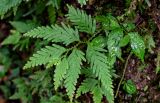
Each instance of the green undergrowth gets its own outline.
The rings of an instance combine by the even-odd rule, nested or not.
[[[145,61],[145,57],[146,53],[151,52],[153,47],[155,47],[154,41],[151,35],[142,35],[133,22],[129,21],[129,15],[127,11],[128,20],[123,20],[124,16],[115,16],[111,13],[107,13],[99,15],[91,15],[83,9],[90,0],[76,0],[77,7],[67,3],[64,8],[60,6],[66,2],[59,0],[15,0],[13,3],[12,0],[2,0],[0,3],[0,13],[1,19],[8,21],[12,28],[9,34],[1,43],[3,49],[0,52],[0,68],[4,68],[0,73],[0,77],[4,78],[9,70],[10,68],[12,72],[9,76],[8,81],[5,81],[0,87],[5,95],[5,98],[14,100],[19,99],[25,103],[56,103],[58,102],[63,103],[76,102],[74,103],[86,102],[80,99],[85,97],[85,95],[91,94],[92,101],[95,103],[101,103],[105,99],[110,103],[114,103],[115,99],[115,90],[114,81],[117,77],[116,72],[118,68],[114,65],[118,60],[123,63],[125,62],[124,51],[128,54],[133,53],[144,65]],[[128,93],[133,94],[137,89],[129,79],[123,87]],[[9,94],[11,82],[15,85],[12,88],[16,89],[13,94]],[[19,52],[20,56],[13,56],[15,52]],[[126,1],[126,7],[130,6],[130,2]],[[160,71],[157,66],[156,72]],[[21,9],[25,5],[26,9]],[[62,11],[65,7],[65,13]],[[129,87],[133,87],[132,91]],[[15,17],[12,20],[11,17]],[[133,9],[132,13],[134,13]],[[8,48],[12,47],[12,49]]]

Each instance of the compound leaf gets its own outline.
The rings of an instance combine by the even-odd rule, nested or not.
[[[75,49],[74,49],[70,55],[69,54],[68,61],[69,67],[66,74],[65,81],[65,86],[67,90],[67,93],[71,101],[72,101],[75,89],[76,89],[75,86],[77,82],[77,80],[81,71],[82,60],[85,61],[84,54],[82,51]]]
[[[54,60],[59,60],[60,56],[66,51],[66,49],[58,45],[55,45],[55,44],[51,46],[45,46],[47,47],[43,48],[39,51],[36,51],[38,52],[32,55],[34,56],[30,57],[29,61],[25,64],[24,69],[30,68],[33,67],[40,65],[44,64],[42,65],[44,65],[50,62],[51,60],[52,62],[54,58]]]
[[[93,89],[96,85],[98,82],[97,80],[90,78],[88,78],[84,80],[78,89],[76,95],[76,97],[78,97],[82,94],[84,94],[93,90]]]
[[[102,85],[103,86],[104,86],[106,91],[109,91],[107,92],[112,98],[112,100],[109,101],[109,103],[112,103],[114,101],[113,98],[114,98],[113,95],[113,88],[112,81],[112,77],[110,72],[111,68],[109,61],[110,60],[108,60],[106,55],[104,55],[103,51],[106,51],[101,48],[97,48],[93,47],[89,44],[88,43],[87,54],[87,58],[90,64],[91,68],[93,71],[93,72],[96,76],[101,81]]]
[[[68,6],[69,10],[68,14],[66,15],[68,19],[72,22],[73,22],[74,26],[75,24],[79,30],[79,31],[84,32],[91,34],[93,34],[95,32],[96,26],[96,21],[95,20],[91,18],[91,16],[86,14],[85,12],[78,9],[76,9],[72,6]]]
[[[60,61],[58,62],[60,63],[57,63],[54,76],[54,84],[56,90],[59,86],[60,86],[61,82],[64,78],[67,70],[68,68],[68,62],[66,58],[64,58]]]
[[[45,40],[53,42],[62,42],[64,44],[68,45],[73,42],[75,41],[79,41],[79,36],[77,28],[76,30],[75,30],[70,27],[71,26],[66,26],[66,25],[62,23],[62,27],[61,27],[57,25],[54,26],[53,24],[50,28],[49,26],[44,27],[44,26],[36,28],[24,34],[24,36],[26,36],[34,38],[43,38]]]

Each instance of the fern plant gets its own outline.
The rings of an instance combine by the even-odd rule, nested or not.
[[[6,12],[7,14],[8,10],[11,10],[9,9],[14,8],[14,10],[16,10],[18,5],[23,1],[21,0],[13,0],[15,1],[11,0],[1,0],[0,3],[0,16],[3,17]]]
[[[115,62],[116,57],[121,59],[121,47],[126,46],[130,41],[133,52],[134,52],[142,61],[144,57],[145,49],[144,43],[140,36],[136,32],[131,32],[124,36],[124,31],[115,19],[113,16],[101,17],[98,19],[98,21],[102,22],[102,29],[96,28],[96,20],[89,15],[88,15],[83,11],[79,9],[76,9],[72,6],[68,6],[69,11],[66,16],[68,20],[70,20],[72,25],[66,25],[65,23],[61,23],[61,25],[53,25],[44,27],[44,26],[36,28],[24,34],[24,36],[34,38],[40,38],[44,40],[52,43],[52,45],[47,46],[36,52],[33,56],[29,58],[29,61],[25,64],[24,69],[32,68],[43,65],[47,68],[54,68],[54,86],[55,90],[62,86],[66,88],[67,95],[69,96],[70,102],[82,95],[89,92],[89,93],[93,94],[93,101],[96,103],[100,103],[104,95],[110,103],[114,103],[114,98],[112,78],[113,74],[113,65]],[[80,74],[84,74],[86,79],[83,81],[76,91],[76,89],[78,82],[78,78],[82,75]],[[126,39],[126,35],[128,43],[123,43],[124,39]],[[86,36],[85,38],[81,38],[79,34]],[[103,34],[105,30],[106,35]]]
[[[106,51],[102,48],[91,45],[91,40],[84,41],[80,40],[79,33],[80,32],[85,32],[91,35],[90,38],[94,37],[96,33],[96,23],[95,19],[92,19],[91,16],[86,14],[85,12],[75,8],[71,6],[68,6],[69,10],[69,12],[66,16],[72,23],[75,27],[76,28],[72,28],[68,25],[64,25],[66,24],[62,23],[61,26],[57,25],[52,25],[50,28],[49,26],[45,27],[39,27],[34,29],[29,32],[24,34],[24,36],[35,38],[41,38],[43,39],[54,43],[52,46],[47,46],[36,53],[31,57],[24,67],[24,69],[34,67],[39,65],[43,65],[47,68],[51,67],[55,64],[54,84],[56,90],[63,82],[61,81],[64,81],[64,86],[71,101],[72,101],[75,93],[77,81],[78,78],[81,73],[81,68],[82,70],[84,66],[83,63],[87,64],[86,63],[86,61],[90,64],[89,68],[91,68],[95,77],[98,77],[98,81],[103,85],[99,85],[99,87],[103,88],[107,91],[108,95],[112,96],[110,100],[108,101],[111,103],[113,102],[113,90],[112,81],[110,73],[111,66],[110,68],[109,62],[106,55],[105,56]],[[87,51],[80,47],[80,46],[84,44],[88,45],[87,50]],[[55,43],[59,43],[64,44],[64,46],[56,44]],[[68,45],[72,45],[72,47],[68,49]],[[102,95],[99,99],[100,100],[102,99]],[[92,92],[96,92],[97,90],[95,91],[90,91]],[[85,54],[87,55],[85,58]]]
[[[2,20],[5,16],[5,13],[6,15],[9,11],[13,11],[14,15],[16,14],[17,10],[20,10],[18,8],[21,4],[28,3],[30,6],[30,2],[28,2],[33,0],[0,0],[0,16]],[[39,10],[40,12],[42,8],[44,8],[49,5],[53,5],[51,6],[54,7],[58,9],[61,2],[61,0],[47,0],[45,1],[41,0],[37,0],[36,2],[38,6],[37,7],[33,7],[32,12],[31,11],[30,12],[31,8],[28,13],[27,13],[22,16],[27,16],[28,15],[37,9],[38,9],[37,12]],[[38,2],[41,2],[42,5],[38,4]],[[44,5],[45,2],[46,5]]]

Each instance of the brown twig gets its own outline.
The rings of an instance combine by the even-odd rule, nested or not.
[[[132,51],[128,56],[125,64],[123,73],[121,79],[119,83],[116,91],[115,98],[117,98],[120,87],[124,78],[125,73],[127,68],[128,62],[132,54]]]

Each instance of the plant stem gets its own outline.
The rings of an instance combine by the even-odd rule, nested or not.
[[[125,73],[127,68],[128,62],[132,54],[132,53],[131,51],[127,58],[124,68],[122,76],[117,88],[115,96],[115,98],[117,98],[120,87],[124,78]]]
[[[66,56],[68,53],[68,52],[79,46],[81,44],[87,44],[98,34],[102,31],[102,29],[97,32],[91,37],[86,41],[80,41],[75,45],[67,50],[65,54]],[[62,56],[62,58],[63,58],[63,57]]]
[[[86,41],[86,43],[90,42],[92,39],[102,31],[102,29],[101,29],[97,32],[91,37]]]

